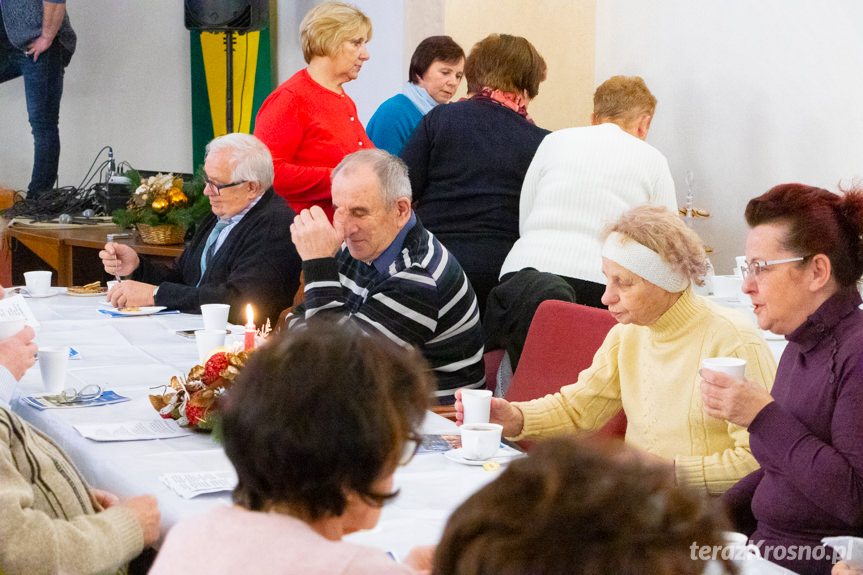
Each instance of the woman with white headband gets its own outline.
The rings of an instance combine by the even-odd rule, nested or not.
[[[770,390],[777,365],[764,339],[754,325],[739,313],[718,306],[693,293],[690,283],[701,284],[707,268],[706,256],[697,235],[665,207],[641,206],[627,212],[606,230],[602,270],[608,282],[602,300],[619,324],[613,327],[588,368],[581,372],[576,383],[562,387],[561,392],[527,402],[510,403],[502,399],[492,399],[491,420],[504,426],[503,434],[512,440],[539,439],[569,431],[587,431],[599,429],[622,408],[627,417],[626,443],[673,464],[677,482],[713,493],[721,493],[759,466],[751,454],[747,429],[709,416],[703,410],[698,373],[702,359],[712,357],[738,357],[746,360],[747,378]],[[459,421],[464,411],[459,400],[455,405]]]

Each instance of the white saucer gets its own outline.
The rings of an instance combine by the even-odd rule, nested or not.
[[[124,311],[125,308],[121,308],[112,310],[114,314],[124,316],[142,316],[155,314],[167,308],[164,306],[140,306],[138,310],[134,310]]]
[[[66,293],[66,287],[51,287],[47,293],[43,294],[34,294],[30,293],[26,287],[21,287],[20,292],[24,297],[33,298],[43,298],[52,297],[58,295],[62,293]]]
[[[501,463],[509,461],[516,458],[524,456],[525,454],[508,447],[501,447],[495,456],[485,460],[478,460],[468,459],[463,456],[463,448],[454,449],[444,452],[444,456],[448,459],[454,462],[465,465],[474,466],[481,466],[488,462],[492,461]]]

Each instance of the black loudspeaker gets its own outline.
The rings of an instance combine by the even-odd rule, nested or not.
[[[269,0],[185,0],[185,27],[190,30],[194,30],[224,32],[228,31],[245,32],[259,30],[267,26],[269,11]]]

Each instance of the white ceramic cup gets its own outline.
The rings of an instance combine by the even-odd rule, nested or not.
[[[715,357],[713,358],[704,358],[702,361],[702,367],[715,371],[721,372],[739,379],[743,379],[745,375],[746,359],[730,357]]]
[[[727,298],[736,298],[742,296],[742,290],[743,280],[742,276],[730,275],[718,275],[713,277],[713,292],[716,297]]]
[[[70,352],[70,346],[51,346],[38,348],[38,361],[44,387],[49,394],[59,394],[65,387],[68,361]]]
[[[722,533],[727,547],[730,547],[734,552],[732,558],[736,560],[744,558],[746,554],[761,557],[759,546],[748,543],[748,538],[745,534],[736,532],[726,531]]]
[[[19,332],[20,330],[24,328],[26,320],[23,318],[14,318],[8,319],[0,320],[0,339],[5,339],[13,336]]]
[[[500,447],[502,428],[500,424],[485,423],[481,424],[469,424],[461,426],[462,455],[467,459],[474,460],[485,460],[494,456],[498,451]]]
[[[204,304],[200,306],[204,327],[205,330],[225,330],[227,326],[228,317],[230,309],[230,305],[226,304]]]
[[[492,391],[488,390],[470,389],[463,389],[461,392],[462,401],[464,408],[464,424],[474,424],[489,423],[490,407],[492,395]]]
[[[213,349],[224,346],[227,332],[223,329],[219,330],[213,330],[205,329],[195,331],[195,336],[199,359],[202,363],[212,351]]]
[[[44,295],[50,292],[51,288],[52,271],[31,271],[23,273],[28,293],[32,295]]]

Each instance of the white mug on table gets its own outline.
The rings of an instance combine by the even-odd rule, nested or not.
[[[227,333],[225,329],[217,330],[205,329],[195,331],[195,336],[199,359],[202,364],[214,349],[224,346]]]
[[[46,347],[40,347],[38,351],[38,361],[43,382],[46,392],[53,395],[58,394],[65,388],[67,368],[70,351],[70,346],[50,346]]]
[[[25,282],[28,294],[36,296],[45,295],[50,292],[51,288],[52,271],[30,271],[24,273]]]
[[[204,304],[200,306],[204,327],[207,330],[225,330],[227,325],[230,308],[230,304]]]

